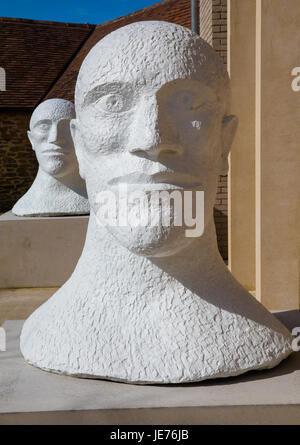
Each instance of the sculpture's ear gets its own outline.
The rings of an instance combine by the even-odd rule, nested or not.
[[[28,130],[27,133],[28,138],[32,146],[32,148],[35,152],[32,136],[32,134],[30,130]]]
[[[79,173],[82,178],[85,179],[85,164],[83,152],[83,143],[82,138],[77,119],[72,119],[70,122],[70,130],[74,145],[76,156],[78,161],[79,169]]]
[[[229,115],[224,117],[222,124],[222,143],[221,166],[221,175],[226,175],[228,172],[228,157],[233,141],[238,125],[238,118],[234,115]]]

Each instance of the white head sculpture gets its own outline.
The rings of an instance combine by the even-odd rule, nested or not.
[[[49,99],[39,105],[32,114],[30,122],[30,129],[27,133],[33,149],[35,151],[39,166],[37,177],[29,190],[13,207],[13,213],[19,216],[40,216],[70,214],[84,214],[89,212],[89,206],[87,201],[85,184],[78,172],[78,164],[70,131],[70,120],[75,117],[75,108],[72,102],[62,99]]]
[[[72,121],[71,128],[79,161],[81,175],[86,179],[90,204],[96,213],[98,209],[97,196],[101,190],[116,190],[117,184],[126,183],[131,190],[151,189],[153,182],[161,190],[203,190],[205,194],[205,225],[213,224],[213,212],[218,176],[227,172],[227,158],[237,125],[237,117],[228,115],[229,101],[229,79],[222,62],[212,48],[198,36],[187,29],[176,25],[153,22],[142,22],[130,25],[108,35],[90,51],[81,68],[76,88],[76,103],[77,119]],[[108,228],[120,243],[134,252],[152,256],[170,255],[190,244],[194,240],[185,236],[185,227],[148,227],[147,231],[142,228],[112,226]],[[141,43],[137,43],[136,34],[141,35]]]
[[[291,337],[287,329],[233,278],[218,252],[213,217],[213,210],[218,174],[227,172],[227,158],[238,121],[228,112],[229,80],[220,60],[212,48],[197,35],[178,25],[160,21],[134,23],[109,34],[92,49],[82,64],[76,87],[76,119],[72,120],[71,127],[81,175],[86,181],[91,214],[85,247],[76,269],[66,284],[25,322],[21,338],[21,350],[26,360],[43,369],[77,376],[102,378],[137,383],[177,383],[237,375],[252,369],[272,368],[291,353]],[[149,192],[154,189],[166,191],[204,191],[204,228],[198,237],[185,237],[185,228],[174,224],[140,227],[132,225],[103,227],[98,216],[103,204],[97,198],[100,191],[118,192],[120,183],[127,185],[129,191]],[[169,204],[170,214],[175,209]],[[158,205],[153,213],[162,209]]]

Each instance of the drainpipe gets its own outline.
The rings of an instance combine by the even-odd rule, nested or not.
[[[191,0],[191,30],[196,33],[199,34],[199,4],[200,0]]]

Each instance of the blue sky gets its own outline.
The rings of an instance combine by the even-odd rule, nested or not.
[[[27,18],[31,19],[70,22],[79,23],[91,23],[95,24],[107,21],[154,4],[159,2],[154,0],[47,0],[8,0],[6,1],[1,1],[0,16],[8,17]]]

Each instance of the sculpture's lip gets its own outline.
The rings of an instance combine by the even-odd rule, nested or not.
[[[202,188],[202,184],[199,179],[195,177],[188,174],[183,173],[167,172],[158,172],[153,174],[137,173],[133,173],[126,175],[113,178],[107,182],[112,186],[117,186],[121,184],[133,185],[157,189],[161,186],[166,189],[166,186],[170,186],[170,188],[180,188],[184,189],[195,188]]]
[[[69,152],[63,149],[49,149],[42,151],[42,154],[46,154],[63,155],[67,155]]]

